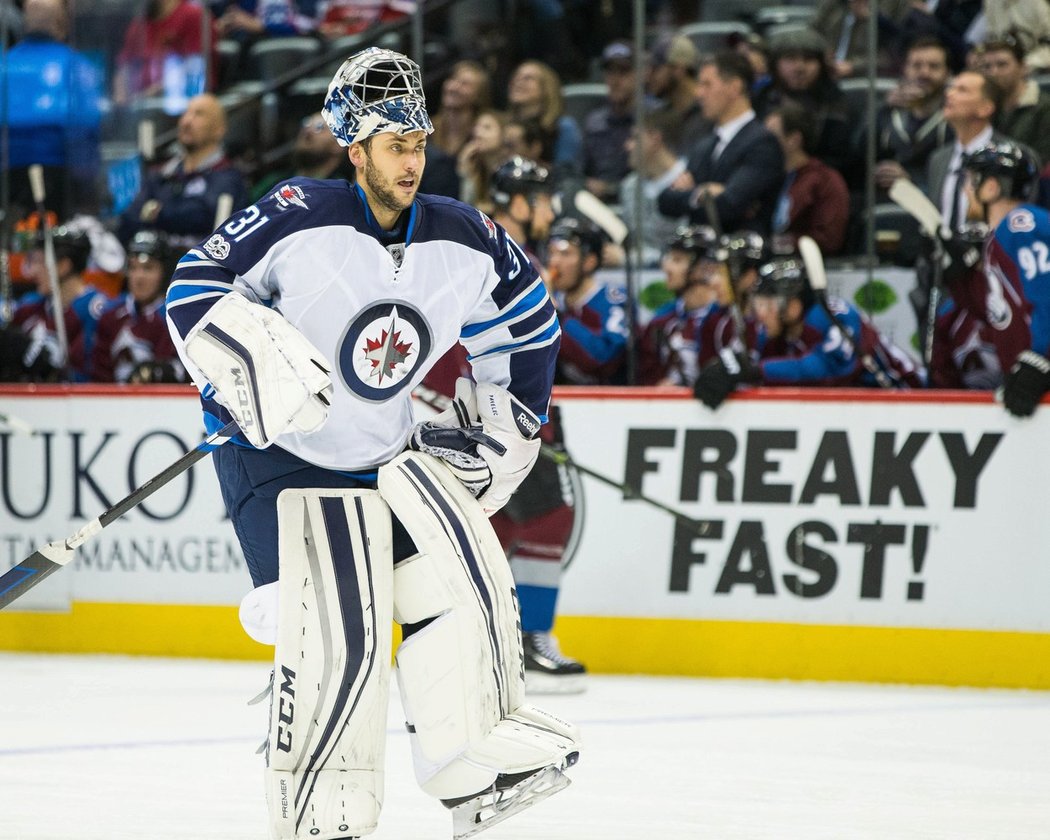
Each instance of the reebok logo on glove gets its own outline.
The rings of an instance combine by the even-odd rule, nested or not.
[[[512,409],[516,412],[515,419],[517,425],[523,436],[527,439],[532,439],[540,431],[540,424],[522,407],[512,403]]]

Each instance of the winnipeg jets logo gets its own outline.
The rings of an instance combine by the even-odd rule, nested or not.
[[[339,372],[348,389],[360,398],[373,402],[380,402],[391,398],[409,384],[419,366],[430,354],[432,346],[432,332],[426,320],[416,308],[404,301],[384,301],[372,305],[357,315],[348,327],[339,347],[338,362]]]
[[[403,369],[413,350],[411,341],[401,341],[402,329],[396,329],[397,312],[396,307],[391,316],[389,328],[383,330],[378,340],[365,337],[364,358],[372,365],[367,377],[369,381],[381,386],[385,378],[396,379],[399,368]]]

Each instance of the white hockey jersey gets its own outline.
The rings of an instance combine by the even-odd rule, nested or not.
[[[352,472],[369,472],[402,452],[414,421],[410,391],[456,340],[466,346],[476,379],[501,385],[542,418],[547,412],[560,332],[554,307],[534,267],[504,230],[475,208],[451,199],[421,194],[401,220],[407,229],[389,236],[377,226],[360,188],[342,181],[295,179],[280,184],[268,197],[238,213],[180,260],[167,294],[167,318],[177,349],[202,394],[207,427],[212,431],[233,418],[213,399],[214,391],[184,355],[184,337],[222,295],[235,292],[277,310],[333,362],[332,378],[335,391],[327,424],[314,434],[284,433],[275,443],[313,465]]]

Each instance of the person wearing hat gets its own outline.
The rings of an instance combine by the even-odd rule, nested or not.
[[[631,170],[626,145],[634,125],[636,71],[633,48],[628,41],[612,41],[602,52],[602,66],[603,78],[608,91],[605,103],[592,110],[583,121],[583,171],[586,189],[604,201],[611,202],[617,199],[620,183]]]
[[[93,353],[92,379],[99,382],[173,383],[186,380],[185,370],[178,358],[165,318],[165,292],[175,261],[165,237],[157,231],[145,230],[136,234],[128,246],[127,273],[127,291],[108,306],[99,319]]]
[[[675,151],[686,156],[698,140],[710,132],[713,124],[703,116],[696,92],[697,72],[700,61],[699,51],[687,36],[672,34],[659,39],[651,50],[645,91],[659,102],[658,109],[672,115],[679,128]]]
[[[784,32],[774,37],[770,44],[772,59],[772,82],[756,98],[755,109],[763,118],[786,101],[794,101],[812,115],[816,125],[816,135],[812,154],[845,174],[854,158],[853,132],[847,103],[835,80],[834,71],[829,61],[829,46],[821,35],[809,28]]]

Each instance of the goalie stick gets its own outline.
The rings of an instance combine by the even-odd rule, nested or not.
[[[891,389],[899,387],[871,355],[862,352],[857,338],[850,329],[832,310],[827,299],[827,277],[820,247],[811,237],[803,235],[798,240],[798,249],[806,269],[810,285],[823,309],[833,324],[837,326],[865,368],[873,376],[880,387]]]
[[[191,467],[215,448],[222,445],[239,432],[237,422],[230,422],[207,438],[172,464],[134,490],[122,500],[85,525],[65,540],[48,543],[0,576],[0,610],[4,608],[38,584],[53,572],[66,565],[74,558],[76,548],[91,539],[107,526]]]
[[[669,514],[698,535],[705,535],[710,527],[708,522],[695,519],[640,492],[633,485],[622,483],[578,463],[568,453],[541,442],[540,455],[559,465],[565,466],[621,492],[626,500],[637,499]],[[452,399],[441,393],[421,385],[415,387],[411,393],[422,403],[439,412],[443,411],[452,405]]]

